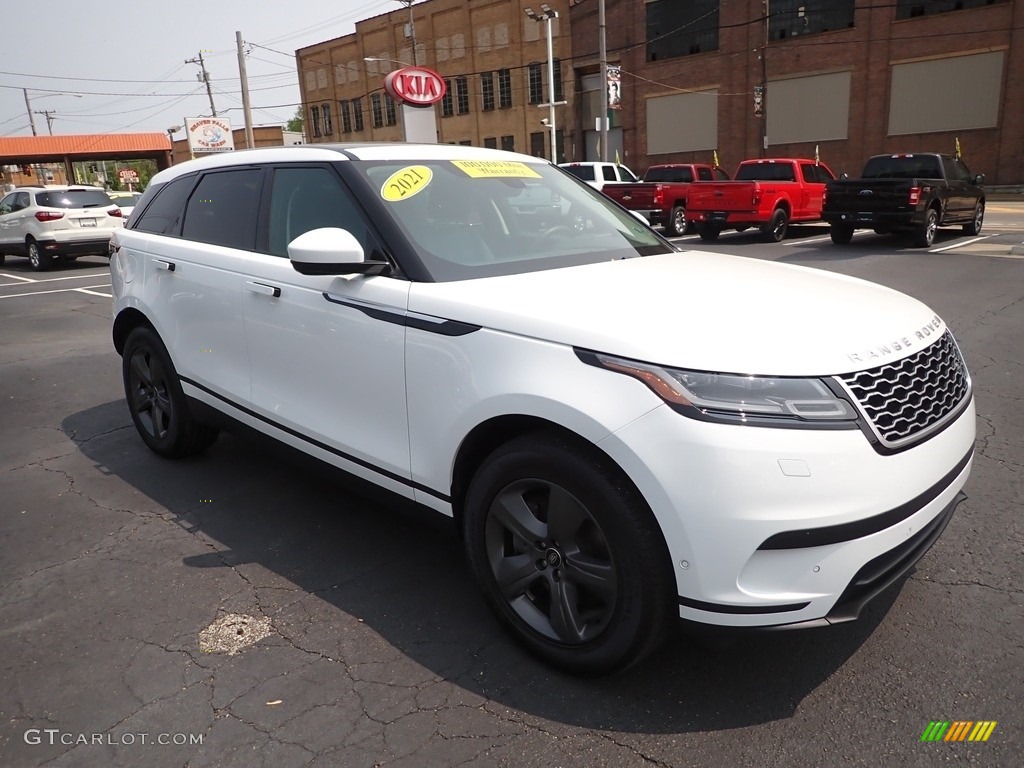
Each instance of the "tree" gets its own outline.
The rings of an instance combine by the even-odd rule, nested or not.
[[[304,126],[304,119],[302,107],[300,105],[297,109],[294,117],[289,120],[286,125],[286,130],[289,131],[302,133]]]

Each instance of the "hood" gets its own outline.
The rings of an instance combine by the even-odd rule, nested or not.
[[[859,371],[903,357],[928,345],[940,337],[946,326],[926,305],[901,293],[873,283],[815,269],[708,252],[690,251],[522,274],[456,282],[414,284],[410,296],[409,310],[474,324],[491,329],[663,365],[714,372],[790,376],[824,376]]]

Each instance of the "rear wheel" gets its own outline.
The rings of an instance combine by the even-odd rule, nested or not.
[[[34,271],[46,271],[53,265],[53,257],[42,250],[34,239],[28,237],[27,244],[27,254],[31,266]]]
[[[701,239],[705,241],[712,241],[717,240],[721,232],[720,228],[714,226],[709,224],[699,224],[697,228],[698,233]]]
[[[846,244],[851,241],[854,231],[854,226],[843,224],[832,224],[830,227],[830,236],[833,243],[838,244]]]
[[[762,232],[765,238],[770,242],[780,242],[785,238],[788,227],[788,215],[784,208],[776,208],[769,223],[762,228]]]
[[[976,206],[971,222],[967,224],[963,225],[963,232],[968,235],[974,236],[979,234],[983,226],[985,206],[984,201],[979,201]]]
[[[919,247],[929,247],[933,244],[938,224],[938,214],[934,208],[929,208],[926,213],[924,222],[914,231],[913,236],[915,245]]]
[[[677,236],[685,234],[687,227],[685,215],[685,209],[683,205],[677,204],[672,209],[666,227],[667,235]]]
[[[0,266],[2,266],[5,264],[6,256],[5,254],[1,253],[0,254]]]
[[[133,421],[144,442],[157,454],[170,458],[178,458],[202,452],[214,442],[219,434],[217,429],[193,421],[189,413],[188,405],[175,370],[166,349],[155,331],[147,327],[138,327],[129,334],[123,352],[123,380],[127,399]]]
[[[539,433],[514,439],[490,455],[473,478],[467,493],[464,518],[466,548],[470,564],[492,609],[520,643],[544,661],[568,671],[590,674],[610,673],[640,661],[664,640],[674,613],[675,588],[667,550],[649,508],[617,467],[593,448],[557,433]]]

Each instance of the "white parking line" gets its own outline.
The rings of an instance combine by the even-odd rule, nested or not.
[[[971,240],[954,243],[950,245],[939,248],[934,248],[927,251],[930,253],[939,253],[956,248],[962,247],[977,242],[987,239],[993,235],[987,235],[985,236],[977,237]]]
[[[104,273],[93,273],[58,277],[52,278],[34,279],[26,278],[15,275],[9,275],[5,273],[0,273],[0,278],[5,276],[23,280],[32,283],[42,283],[59,281],[89,279],[94,279]]]
[[[38,281],[36,280],[17,275],[6,273],[0,273],[0,277],[2,277],[17,280],[21,280],[28,283],[33,283]]]
[[[56,289],[44,291],[36,291],[16,294],[0,295],[0,300],[10,298],[67,292],[76,292],[89,293],[100,296],[112,298],[112,294],[100,293],[96,293],[90,290],[98,288],[110,288],[111,284],[104,284],[75,288]]]

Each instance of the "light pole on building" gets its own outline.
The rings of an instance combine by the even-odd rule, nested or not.
[[[552,20],[560,15],[546,3],[540,3],[540,13],[535,12],[531,7],[526,7],[524,11],[528,17],[538,22],[546,22],[548,73],[548,103],[537,105],[542,107],[547,106],[550,113],[545,123],[550,131],[551,156],[552,162],[558,163],[557,144],[557,134],[555,114],[555,104],[564,104],[564,101],[555,102],[554,60],[553,55]]]

